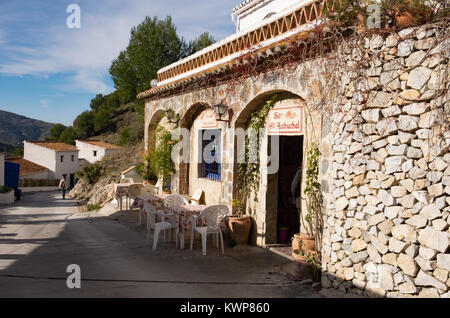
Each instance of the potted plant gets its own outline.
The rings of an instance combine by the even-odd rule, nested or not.
[[[232,216],[228,217],[228,225],[230,229],[230,235],[233,240],[238,244],[248,244],[248,242],[251,226],[251,220],[249,216],[245,214],[245,202],[238,200],[233,200],[232,203],[233,208],[233,212],[236,212]]]
[[[14,203],[14,189],[6,186],[0,186],[0,204],[10,204]]]
[[[319,169],[319,158],[321,154],[318,145],[313,142],[310,149],[307,154],[306,180],[305,181],[306,186],[304,191],[306,202],[306,211],[301,210],[301,216],[302,232],[293,236],[293,244],[295,240],[301,240],[302,244],[302,249],[304,253],[315,253],[315,255],[320,255],[321,240],[323,228],[322,199],[320,184],[318,181]]]

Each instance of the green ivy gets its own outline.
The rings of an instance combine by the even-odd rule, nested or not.
[[[165,180],[169,180],[171,175],[175,172],[174,163],[173,163],[171,154],[175,143],[172,139],[172,135],[161,127],[157,127],[154,132],[155,138],[159,142],[149,151],[150,170]]]
[[[260,166],[259,162],[256,163],[249,163],[251,157],[255,158],[259,161],[260,139],[259,133],[261,128],[264,128],[267,117],[270,111],[275,105],[275,104],[279,99],[279,95],[275,94],[257,111],[250,116],[247,127],[254,130],[252,131],[256,134],[255,138],[250,138],[246,137],[245,142],[245,162],[238,165],[238,183],[243,197],[247,198],[252,191],[256,191],[259,187],[260,175]]]

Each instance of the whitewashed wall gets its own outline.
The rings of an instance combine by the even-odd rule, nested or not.
[[[231,15],[236,25],[236,32],[244,32],[254,26],[262,23],[267,15],[273,12],[277,14],[293,6],[298,6],[303,3],[307,3],[310,1],[302,0],[303,1],[295,0],[267,0],[263,1],[253,1],[258,4],[252,8],[250,4],[248,8],[244,7]]]
[[[52,179],[59,179],[62,175],[66,174],[68,175],[76,173],[79,169],[78,151],[57,151],[47,148],[36,145],[28,142],[24,142],[24,159],[25,159],[40,165],[49,169],[51,172],[49,176]],[[62,154],[64,157],[64,162],[61,162],[60,157]],[[72,154],[74,156],[74,160],[72,162],[71,158]]]

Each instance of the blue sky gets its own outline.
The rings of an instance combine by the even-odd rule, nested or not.
[[[208,30],[217,41],[233,33],[235,29],[230,16],[232,9],[242,1],[238,0],[94,0],[14,0],[0,0],[0,109],[49,122],[71,125],[74,119],[83,111],[89,109],[90,100],[98,93],[108,94],[115,89],[108,72],[110,64],[128,44],[130,29],[142,22],[145,16],[164,18],[168,15],[172,16],[179,35],[189,40]],[[65,23],[69,15],[65,9],[71,4],[78,4],[81,9],[81,29],[69,29]]]

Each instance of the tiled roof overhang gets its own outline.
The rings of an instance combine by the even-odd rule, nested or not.
[[[159,75],[166,74],[170,71],[172,76],[168,78],[162,77],[163,81],[160,81],[160,85],[144,92],[140,93],[137,97],[140,99],[145,99],[154,98],[162,93],[180,86],[206,77],[210,75],[223,73],[232,68],[235,63],[239,62],[239,58],[248,54],[259,51],[270,55],[268,48],[280,49],[280,45],[286,40],[299,34],[303,31],[315,28],[322,21],[321,17],[323,5],[327,3],[326,1],[311,1],[307,4],[283,16],[275,19],[243,35],[235,35],[219,42],[203,50],[192,56],[180,61],[160,70]],[[211,61],[205,58],[218,50],[223,53],[219,56],[215,55],[216,59]],[[203,63],[197,63],[193,65],[186,65],[202,58]],[[184,70],[181,67],[186,66]]]

